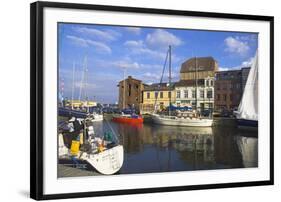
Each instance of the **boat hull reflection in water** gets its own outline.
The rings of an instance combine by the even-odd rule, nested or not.
[[[124,162],[119,174],[140,173],[162,172],[175,171],[186,171],[201,170],[222,169],[237,168],[254,167],[258,167],[258,143],[257,132],[240,130],[235,127],[219,125],[220,126],[202,128],[166,126],[148,124],[138,125],[121,124],[112,122],[112,126],[120,135],[120,142],[124,147]]]

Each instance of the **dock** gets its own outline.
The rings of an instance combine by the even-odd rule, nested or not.
[[[97,176],[102,175],[96,171],[92,168],[90,168],[90,165],[86,164],[79,164],[76,166],[72,164],[64,163],[59,163],[58,166],[58,177],[72,177],[89,176]]]

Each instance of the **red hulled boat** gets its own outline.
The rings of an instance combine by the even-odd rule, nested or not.
[[[126,114],[122,115],[114,116],[112,119],[113,121],[121,123],[134,124],[139,124],[143,123],[143,117],[140,115],[127,115]]]

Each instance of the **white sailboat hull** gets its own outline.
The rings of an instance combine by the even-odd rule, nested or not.
[[[162,125],[180,126],[195,127],[211,127],[213,123],[213,119],[209,119],[191,118],[181,118],[170,116],[163,116],[155,114],[153,114],[152,117],[154,123]]]
[[[63,136],[60,132],[58,139],[58,154],[60,158],[64,157],[68,155],[69,155],[69,149],[65,146],[63,138]]]
[[[103,121],[103,115],[101,114],[95,114],[94,116],[93,114],[93,119],[90,121],[94,122]]]
[[[93,166],[96,170],[102,174],[107,175],[111,175],[119,171],[121,168],[123,164],[124,156],[124,150],[122,145],[119,145],[112,148],[106,150],[102,152],[95,154],[89,154],[83,153],[80,159],[82,159],[86,161]]]

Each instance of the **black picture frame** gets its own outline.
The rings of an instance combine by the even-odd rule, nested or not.
[[[30,74],[30,144],[30,197],[37,200],[69,198],[114,195],[133,194],[144,193],[163,192],[180,191],[206,189],[254,186],[267,185],[274,185],[274,84],[274,28],[274,17],[270,16],[246,15],[222,13],[187,11],[177,10],[142,8],[113,6],[95,5],[68,3],[46,2],[36,2],[31,4],[30,9],[30,61],[31,65]],[[43,41],[44,41],[43,34],[43,17],[44,19],[43,10],[46,7],[52,8],[71,9],[90,10],[111,11],[115,11],[135,13],[160,14],[175,16],[192,16],[229,19],[261,21],[266,21],[270,23],[270,108],[270,166],[270,179],[265,181],[244,182],[201,185],[166,187],[158,188],[160,187],[151,188],[107,191],[98,191],[77,193],[57,194],[45,195],[43,192],[43,127],[44,129],[43,120]]]

